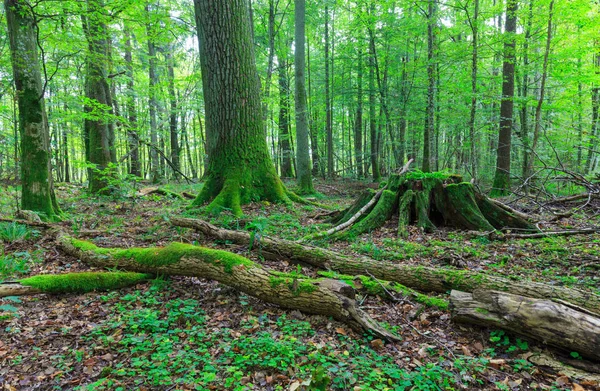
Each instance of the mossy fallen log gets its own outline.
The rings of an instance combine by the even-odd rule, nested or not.
[[[502,291],[533,298],[548,299],[560,299],[586,309],[596,314],[600,314],[600,295],[582,290],[523,280],[516,280],[472,271],[399,264],[385,261],[378,261],[365,257],[349,257],[336,252],[291,241],[265,237],[261,237],[259,244],[248,232],[221,229],[203,220],[183,218],[172,218],[171,223],[176,226],[193,228],[211,237],[244,245],[252,243],[251,250],[272,254],[276,257],[304,263],[322,270],[331,270],[348,275],[360,275],[369,274],[381,280],[393,281],[420,291],[445,293],[453,289],[469,292],[479,289]]]
[[[134,285],[151,279],[153,275],[140,273],[124,272],[83,272],[79,273],[75,273],[39,275],[30,277],[13,282],[9,282],[0,284],[0,297],[31,295],[43,293],[59,294],[62,293],[84,293],[94,291],[114,290]]]
[[[391,175],[384,189],[395,194],[380,198],[375,206],[347,226],[343,226],[352,216],[351,212],[369,204],[366,200],[368,193],[363,193],[353,205],[332,218],[332,222],[344,227],[345,231],[337,232],[331,238],[347,239],[363,233],[369,232],[380,227],[395,214],[399,217],[399,236],[407,236],[407,225],[413,224],[427,232],[432,232],[438,227],[447,226],[465,230],[486,231],[509,229],[516,229],[528,231],[538,231],[534,223],[522,214],[500,206],[476,190],[471,183],[463,182],[462,176],[438,172],[431,173],[413,172]],[[312,237],[325,236],[325,232]]]
[[[474,324],[491,327],[497,327],[517,333],[537,340],[549,345],[571,352],[578,352],[581,356],[598,361],[600,360],[600,318],[559,303],[549,300],[543,300],[495,291],[475,290],[472,294],[453,290],[450,297],[452,320],[456,322]]]
[[[58,245],[67,253],[77,257],[87,264],[99,267],[117,267],[123,270],[164,275],[178,275],[199,277],[217,281],[262,300],[286,308],[299,310],[306,313],[331,316],[355,329],[365,330],[390,340],[398,340],[396,336],[382,327],[357,306],[353,296],[354,290],[342,281],[327,279],[314,279],[286,276],[271,272],[247,258],[227,251],[217,250],[181,243],[172,243],[165,247],[120,249],[116,248],[100,248],[90,242],[75,239],[61,233],[57,237]]]

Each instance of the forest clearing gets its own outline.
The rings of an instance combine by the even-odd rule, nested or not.
[[[288,390],[292,391],[359,390],[600,390],[600,70],[599,3],[588,0],[451,0],[356,0],[239,0],[149,1],[119,0],[47,1],[5,0],[1,15],[0,106],[0,390]]]

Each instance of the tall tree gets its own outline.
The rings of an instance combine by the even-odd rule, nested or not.
[[[130,156],[129,159],[129,174],[137,176],[141,176],[141,168],[139,156],[139,138],[137,134],[137,113],[135,103],[134,77],[132,52],[131,35],[127,25],[124,27],[125,41],[124,51],[125,49],[124,57],[126,65],[127,87],[126,106],[128,117],[128,122],[127,139]]]
[[[156,21],[151,20],[153,19],[152,7],[149,2],[145,7],[147,19],[146,25],[148,52],[148,67],[149,75],[148,79],[149,85],[149,103],[148,103],[150,122],[150,139],[151,143],[149,152],[150,156],[150,178],[153,183],[160,181],[162,177],[162,173],[160,167],[158,155],[159,142],[158,138],[157,117],[158,105],[157,92],[159,81],[158,82],[156,46],[155,41],[157,32],[156,27]]]
[[[87,12],[82,15],[82,23],[88,43],[88,51],[86,59],[86,70],[85,91],[86,97],[84,131],[86,146],[86,160],[94,166],[88,170],[89,180],[89,188],[92,193],[108,192],[108,178],[111,173],[106,171],[112,163],[116,163],[114,124],[112,119],[113,107],[111,90],[107,82],[108,72],[107,64],[109,60],[109,38],[106,20],[106,13],[103,0],[87,0]]]
[[[332,114],[330,88],[330,42],[329,25],[330,21],[329,6],[326,4],[325,9],[325,87],[326,127],[327,151],[327,173],[330,178],[334,176],[334,148],[333,139]]]
[[[305,40],[305,0],[295,0],[295,56],[294,60],[295,64],[295,101],[296,123],[296,162],[297,180],[300,194],[309,194],[314,192],[311,169],[309,145],[309,137],[307,115],[307,103],[305,73]],[[317,144],[313,144],[314,150]]]
[[[437,7],[436,0],[428,0],[427,21],[427,78],[428,82],[427,95],[426,114],[424,132],[424,140],[422,170],[428,172],[435,168],[435,155],[432,150],[432,141],[434,136],[435,128],[436,92],[436,86],[435,41],[435,28],[437,21]]]
[[[505,27],[503,71],[502,92],[502,97],[500,111],[500,125],[497,152],[497,161],[492,193],[493,196],[507,195],[511,186],[510,182],[511,174],[511,142],[513,121],[515,65],[516,55],[515,51],[516,45],[516,30],[517,20],[518,0],[507,0],[507,7]]]
[[[364,174],[363,169],[363,143],[362,145],[363,129],[363,54],[362,47],[359,46],[358,51],[357,76],[357,101],[356,116],[354,126],[354,144],[355,156],[357,171],[357,175],[360,179]]]
[[[215,139],[215,145],[209,149],[209,170],[204,186],[193,204],[200,205],[210,201],[208,209],[216,213],[226,208],[236,215],[242,215],[241,205],[256,200],[268,200],[274,202],[289,202],[289,194],[277,174],[268,152],[263,112],[260,97],[260,82],[255,62],[247,0],[194,0],[196,15],[205,103],[206,127]]]
[[[473,178],[477,178],[478,159],[475,127],[477,106],[478,63],[479,15],[479,0],[474,0],[474,4],[473,17],[468,19],[471,28],[472,36],[472,53],[471,76],[471,105],[469,123],[470,153],[471,165],[471,174]]]
[[[21,202],[21,207],[26,210],[30,210],[40,213],[41,217],[50,220],[56,220],[61,213],[55,198],[51,166],[51,158],[49,144],[49,130],[44,100],[44,93],[41,76],[41,72],[38,54],[37,29],[35,18],[30,7],[22,0],[5,0],[5,7],[15,87],[19,111],[19,129],[21,140],[21,179],[22,183]]]

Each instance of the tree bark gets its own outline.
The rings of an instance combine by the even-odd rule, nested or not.
[[[104,0],[87,0],[88,16],[82,16],[83,25],[89,49],[86,61],[86,96],[91,104],[84,105],[84,111],[91,117],[86,118],[84,122],[84,133],[86,148],[86,160],[94,166],[88,170],[89,188],[92,193],[110,192],[108,177],[115,174],[110,172],[109,166],[116,163],[114,124],[110,117],[113,113],[112,95],[107,80],[108,71],[106,65],[109,61],[109,41],[108,28],[105,20]]]
[[[600,361],[600,318],[566,305],[549,300],[543,300],[510,294],[503,292],[476,290],[472,293],[468,293],[452,290],[450,297],[452,320],[461,323],[470,323],[490,327],[499,327],[543,342],[549,345],[571,352],[576,351],[584,357]]]
[[[325,44],[324,52],[325,60],[325,90],[326,124],[327,155],[327,174],[330,179],[334,176],[334,147],[333,140],[332,117],[332,113],[330,91],[330,58],[329,60],[330,51],[329,47],[330,43],[329,25],[330,19],[329,8],[326,4],[325,9],[325,38],[324,36]]]
[[[292,154],[290,142],[291,133],[290,130],[289,112],[290,108],[289,95],[289,82],[287,72],[288,65],[287,60],[283,58],[279,58],[279,96],[280,100],[279,107],[279,138],[281,153],[281,177],[292,177]]]
[[[171,162],[172,162],[176,169],[174,172],[175,178],[178,178],[177,170],[181,169],[180,157],[181,151],[179,140],[178,127],[177,99],[175,91],[174,59],[172,53],[174,49],[173,45],[169,45],[164,53],[166,58],[167,67],[168,89],[170,107],[169,114],[170,153]]]
[[[149,172],[152,183],[158,183],[162,178],[162,174],[157,149],[160,148],[158,139],[157,118],[158,105],[157,94],[158,77],[157,73],[156,64],[157,59],[155,41],[157,32],[150,3],[148,3],[145,8],[147,20],[146,26],[148,53],[148,70],[149,74],[148,78],[149,96],[148,108],[150,123],[150,142],[153,147],[149,148],[150,162],[150,167]]]
[[[358,47],[357,82],[357,101],[356,116],[354,126],[354,147],[357,177],[362,178],[364,174],[363,167],[363,146],[362,142],[363,132],[363,54],[362,47]]]
[[[295,101],[296,123],[296,167],[297,181],[300,194],[309,194],[314,192],[310,159],[307,103],[305,72],[305,10],[305,0],[295,0],[295,57],[294,61],[295,69]],[[312,142],[313,158],[317,152],[316,136]],[[318,157],[313,163],[318,165]]]
[[[135,94],[134,83],[133,62],[132,53],[131,34],[127,24],[124,28],[125,40],[125,54],[124,56],[126,65],[127,87],[126,107],[128,116],[129,123],[127,129],[127,142],[130,153],[129,164],[129,174],[139,177],[141,176],[141,168],[139,154],[139,144],[137,134],[137,113],[135,105]]]
[[[514,89],[516,35],[518,0],[508,0],[506,17],[505,32],[503,72],[502,95],[500,114],[500,126],[497,151],[497,162],[492,194],[492,196],[496,196],[507,195],[511,187],[510,181],[511,175],[511,142],[513,122],[514,94]]]
[[[471,175],[473,178],[477,178],[478,159],[476,133],[475,127],[477,107],[478,64],[478,51],[479,11],[479,0],[474,0],[474,8],[473,19],[468,21],[470,22],[473,37],[472,40],[472,55],[471,78],[471,103],[469,123],[470,150],[471,170]]]
[[[379,279],[396,282],[420,291],[445,293],[452,289],[470,292],[476,289],[497,290],[534,298],[564,300],[600,315],[600,296],[590,292],[529,281],[515,281],[505,278],[471,271],[397,264],[385,261],[378,261],[365,257],[348,257],[333,251],[301,244],[293,241],[263,237],[256,243],[255,237],[246,232],[221,229],[201,220],[181,218],[172,218],[171,223],[176,226],[193,228],[208,236],[222,240],[227,240],[244,245],[250,245],[252,251],[268,252],[292,261],[305,263],[319,269],[332,270],[349,275],[362,275],[368,273]]]
[[[61,212],[56,201],[53,184],[48,123],[44,100],[44,96],[38,52],[36,33],[37,26],[29,6],[18,0],[5,0],[5,5],[13,73],[19,111],[18,129],[20,134],[21,148],[20,154],[22,191],[21,196],[21,208],[38,212],[46,219],[53,220],[58,218]]]
[[[273,273],[248,259],[233,253],[180,243],[175,243],[163,248],[129,249],[115,249],[99,248],[89,242],[81,241],[59,234],[57,240],[61,248],[67,253],[76,257],[89,265],[100,267],[113,267],[117,265],[121,269],[129,271],[166,275],[178,275],[199,277],[217,281],[267,302],[291,309],[296,309],[306,313],[330,316],[358,330],[370,331],[381,337],[392,340],[398,340],[398,338],[380,326],[358,307],[354,299],[354,289],[345,283],[332,279],[316,280],[297,278],[291,275],[285,276]],[[263,116],[260,110],[257,115]]]
[[[427,23],[427,74],[428,80],[427,97],[426,114],[424,130],[424,139],[422,172],[429,172],[435,169],[434,155],[432,152],[432,141],[434,136],[435,130],[436,85],[436,79],[435,72],[436,68],[435,47],[435,36],[434,31],[437,23],[436,0],[428,0]]]

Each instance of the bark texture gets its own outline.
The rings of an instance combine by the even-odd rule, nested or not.
[[[547,344],[570,352],[575,351],[588,358],[600,361],[600,318],[559,303],[549,300],[542,300],[499,292],[477,290],[472,293],[452,291],[450,297],[452,316],[453,321],[461,323],[471,323],[491,327],[499,327],[543,342]]]
[[[209,161],[208,173],[205,184],[194,204],[201,205],[210,202],[208,208],[213,212],[229,210],[236,215],[242,215],[241,205],[252,201],[267,200],[274,202],[289,202],[288,194],[277,174],[267,149],[266,135],[260,98],[260,83],[255,63],[247,3],[243,0],[217,1],[195,0],[205,106]]]
[[[21,140],[20,151],[22,189],[21,196],[21,208],[25,210],[32,210],[49,220],[57,219],[61,213],[54,193],[49,142],[49,129],[43,94],[44,90],[42,82],[36,35],[36,23],[29,6],[22,1],[14,0],[5,0],[5,5],[12,65],[19,112],[19,129]]]
[[[84,125],[84,132],[86,151],[86,160],[94,166],[88,170],[89,182],[89,188],[92,193],[109,192],[110,164],[116,162],[114,125],[110,117],[113,113],[113,105],[111,91],[107,81],[108,72],[107,67],[109,60],[109,39],[105,15],[103,0],[87,0],[88,11],[87,16],[82,16],[83,27],[88,44],[88,52],[86,60],[86,72],[85,91],[87,100],[83,110],[86,114]]]
[[[600,315],[600,295],[580,290],[529,281],[516,281],[501,277],[465,270],[461,270],[397,264],[386,261],[378,261],[365,257],[347,257],[339,253],[286,240],[261,237],[258,242],[256,237],[246,232],[221,229],[202,220],[182,218],[172,218],[171,223],[176,226],[194,228],[208,236],[222,240],[227,240],[244,245],[249,245],[252,251],[273,254],[279,258],[285,258],[292,261],[305,263],[318,269],[333,270],[346,275],[363,275],[367,273],[381,280],[394,281],[411,288],[426,292],[437,292],[444,293],[453,289],[468,292],[478,289],[495,290],[535,298],[564,300]]]
[[[214,280],[270,303],[276,304],[285,308],[296,309],[307,313],[330,316],[356,329],[370,331],[384,338],[396,340],[396,336],[384,329],[359,308],[354,299],[354,290],[348,285],[340,281],[328,279],[303,279],[272,272],[244,257],[226,251],[210,249],[181,243],[173,243],[163,248],[139,248],[119,249],[100,248],[89,242],[81,241],[60,234],[57,239],[60,247],[67,253],[77,257],[89,265],[100,267],[113,267],[117,266],[121,269],[136,272],[169,275],[192,276]]]

